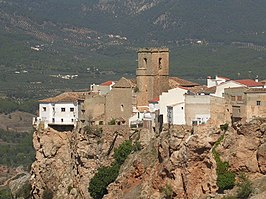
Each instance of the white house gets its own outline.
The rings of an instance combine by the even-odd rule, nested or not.
[[[178,87],[168,90],[168,92],[164,92],[160,95],[159,99],[160,115],[163,115],[163,122],[164,124],[168,123],[173,124],[179,124],[177,125],[185,124],[185,118],[184,111],[185,107],[184,106],[185,98],[184,94],[188,93],[188,88],[181,87]]]
[[[111,91],[112,87],[115,83],[114,81],[106,81],[108,82],[104,82],[99,85],[94,84],[90,85],[90,91],[94,92],[98,92],[101,95],[105,95],[109,92]]]
[[[213,79],[209,76],[208,75],[207,82],[207,87],[209,88],[211,87],[220,85],[220,84],[230,80],[230,79],[225,77],[221,77],[216,75],[214,79]]]
[[[86,92],[66,92],[64,93],[59,95],[55,97],[45,99],[38,101],[40,102],[39,107],[39,116],[36,118],[34,118],[33,125],[37,127],[41,124],[43,125],[43,128],[47,128],[49,126],[53,127],[57,126],[68,126],[72,127],[72,128],[76,126],[78,119],[79,110],[78,109],[78,100],[83,99],[85,98]]]
[[[216,86],[216,92],[212,95],[219,97],[224,97],[224,89],[227,88],[243,87],[254,88],[263,88],[264,86],[264,84],[260,82],[256,82],[256,81],[249,79],[243,79],[241,80],[233,80],[227,81]]]
[[[140,107],[137,109],[133,109],[133,116],[129,118],[129,124],[130,126],[142,124],[144,120],[148,120],[151,121],[152,126],[155,127],[155,123],[156,111],[160,110],[159,109],[159,106],[158,101],[159,103],[159,98],[155,98],[155,99],[149,101],[149,106],[147,107]]]
[[[210,119],[211,115],[211,97],[213,96],[207,95],[185,95],[185,101],[186,107],[185,111],[186,123],[188,125],[194,125],[205,124]]]

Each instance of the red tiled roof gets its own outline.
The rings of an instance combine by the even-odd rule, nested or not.
[[[159,98],[155,98],[151,100],[148,101],[151,103],[155,103],[159,102]]]
[[[100,86],[110,86],[115,82],[111,81],[108,81],[101,83]]]
[[[245,85],[249,87],[264,86],[264,84],[260,82],[257,82],[251,79],[244,79],[240,80],[234,80],[235,82]]]

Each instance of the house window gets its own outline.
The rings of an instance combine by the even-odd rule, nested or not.
[[[61,118],[61,122],[63,122],[63,118]]]
[[[258,107],[259,106],[261,105],[261,101],[257,101],[256,103]]]
[[[55,118],[52,118],[52,122],[54,123],[55,122]]]
[[[237,96],[237,101],[242,101],[242,96]]]
[[[74,108],[70,108],[70,112],[74,112]]]
[[[65,108],[61,108],[61,112],[65,112]]]
[[[181,107],[181,110],[185,109],[183,108],[185,107]]]
[[[235,96],[231,96],[231,101],[235,101]]]
[[[74,122],[74,119],[71,119],[71,122]]]
[[[43,108],[44,113],[47,109],[46,107],[43,107]]]

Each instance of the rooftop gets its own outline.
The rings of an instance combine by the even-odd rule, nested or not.
[[[260,82],[257,82],[251,79],[244,79],[240,80],[234,80],[235,82],[245,85],[249,87],[264,86],[264,84]]]
[[[189,87],[200,86],[198,85],[200,84],[196,83],[186,80],[176,77],[170,77],[169,80],[169,85],[170,89],[173,88],[175,88],[179,86],[180,88],[180,86],[183,87]]]
[[[244,92],[246,93],[265,93],[266,95],[266,88],[249,88],[249,89]]]
[[[107,81],[102,83],[101,82],[100,86],[110,86],[114,84],[116,82],[111,81]]]
[[[149,100],[149,103],[158,103],[159,102],[159,98],[155,98],[151,100]]]
[[[40,100],[38,101],[40,102],[49,103],[66,102],[74,102],[78,100],[84,100],[86,95],[90,95],[93,93],[89,92],[67,92],[63,93],[57,96],[53,97]]]
[[[216,86],[210,87],[208,89],[208,87],[204,85],[202,86],[196,86],[189,89],[189,91],[195,94],[205,93],[206,94],[215,93],[216,89]]]
[[[130,79],[128,79],[123,77],[112,87],[115,88],[134,88],[136,85],[136,80]]]

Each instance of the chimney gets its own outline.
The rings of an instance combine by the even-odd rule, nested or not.
[[[258,74],[255,79],[255,82],[259,82],[259,79]]]

